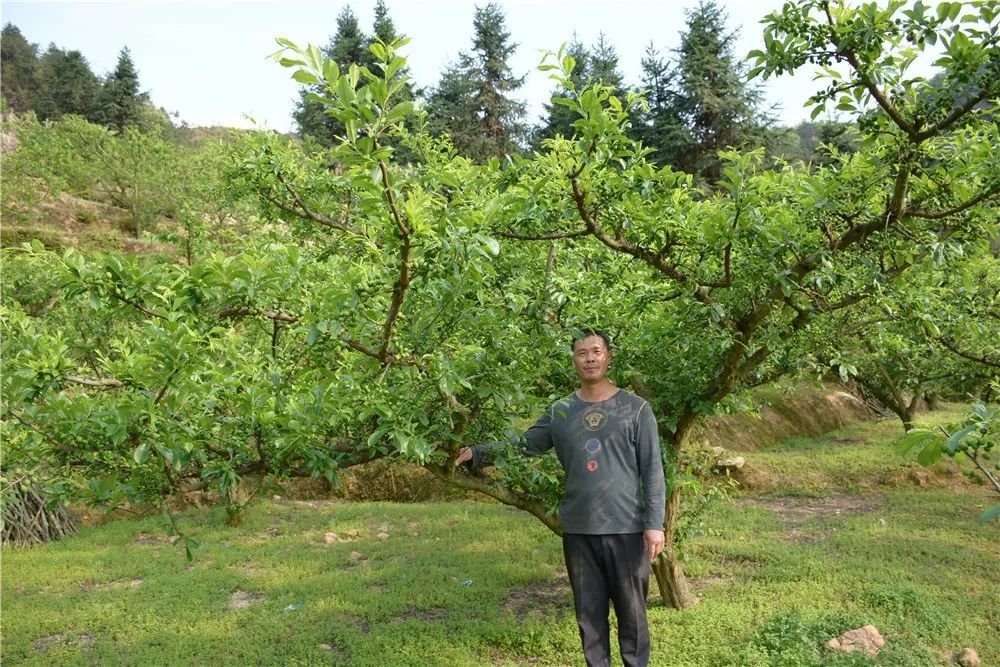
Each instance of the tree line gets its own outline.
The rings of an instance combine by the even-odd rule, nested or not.
[[[68,115],[76,115],[121,133],[128,127],[147,128],[169,122],[164,113],[151,106],[148,93],[141,91],[138,73],[128,47],[121,48],[115,69],[102,78],[93,72],[87,60],[80,51],[63,49],[52,43],[40,55],[38,45],[29,42],[15,25],[7,22],[0,36],[0,58],[3,66],[0,72],[0,92],[3,98],[5,112],[20,114],[32,112],[41,120],[57,120]]]
[[[819,145],[830,145],[849,153],[857,148],[857,135],[850,124],[833,121],[803,123],[796,129],[774,127],[774,117],[765,106],[761,89],[750,81],[748,69],[735,51],[737,32],[728,28],[726,12],[713,0],[704,0],[688,12],[678,47],[665,54],[650,43],[641,62],[641,80],[638,86],[628,86],[621,71],[617,51],[601,32],[595,44],[587,46],[574,34],[563,52],[574,64],[570,78],[578,88],[595,82],[610,86],[621,99],[629,92],[643,93],[647,103],[635,109],[629,119],[629,136],[649,147],[654,164],[681,169],[709,182],[719,179],[719,149],[767,145],[771,152],[792,159],[823,160]],[[572,136],[577,119],[566,102],[566,86],[555,87],[538,124],[527,123],[525,103],[516,96],[525,78],[514,73],[509,63],[517,48],[498,3],[475,8],[471,46],[445,67],[436,85],[427,89],[407,88],[408,100],[424,99],[428,130],[435,136],[448,135],[458,153],[477,162],[540,149],[546,139]],[[344,71],[351,63],[370,67],[373,57],[366,47],[377,41],[390,44],[399,35],[383,1],[376,4],[372,35],[366,35],[349,4],[338,14],[336,31],[321,51]],[[344,126],[331,116],[323,113],[317,83],[303,89],[294,116],[299,134],[330,148],[339,142]]]
[[[602,33],[590,47],[573,35],[563,54],[574,62],[571,79],[578,87],[599,82],[612,87],[621,98],[628,92],[643,92],[647,103],[632,112],[628,134],[650,149],[653,162],[689,172],[710,183],[719,179],[718,151],[724,148],[767,145],[771,153],[791,159],[824,160],[820,145],[831,145],[842,151],[856,150],[857,134],[851,124],[832,121],[802,124],[796,128],[777,128],[759,87],[750,82],[747,68],[735,52],[736,31],[728,29],[726,12],[712,0],[704,0],[688,12],[678,47],[665,54],[650,43],[641,62],[641,80],[637,86],[626,85],[615,48]],[[513,72],[509,63],[517,48],[498,3],[475,8],[471,46],[445,67],[435,85],[422,90],[407,79],[403,97],[411,102],[423,101],[428,129],[435,136],[448,136],[457,152],[475,161],[538,150],[546,139],[573,136],[575,118],[566,104],[566,87],[556,86],[537,125],[527,121],[525,103],[516,96],[525,79]],[[16,113],[31,111],[41,120],[56,120],[66,115],[77,115],[120,132],[127,126],[146,127],[169,125],[169,116],[149,103],[149,94],[141,91],[138,74],[127,46],[121,50],[116,68],[103,79],[94,73],[80,51],[62,49],[52,43],[43,54],[9,22],[2,34],[2,93],[6,110]],[[349,4],[336,18],[336,30],[321,52],[345,71],[352,63],[370,68],[375,62],[369,46],[376,43],[388,44],[401,37],[384,2],[375,5],[371,34],[366,33]],[[303,84],[293,114],[297,135],[331,148],[344,136],[344,123],[326,112],[319,83]]]

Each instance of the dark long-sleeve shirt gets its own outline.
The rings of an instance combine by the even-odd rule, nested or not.
[[[564,532],[595,535],[632,533],[650,529],[663,530],[665,487],[655,416],[646,401],[625,390],[619,390],[605,401],[587,402],[572,394],[553,404],[523,436],[519,444],[523,454],[535,457],[553,448],[566,474],[566,490],[559,507],[559,518]],[[473,447],[472,467],[488,463],[490,444]]]

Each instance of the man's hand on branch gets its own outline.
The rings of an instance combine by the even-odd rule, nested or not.
[[[471,461],[473,458],[473,452],[471,447],[463,447],[459,452],[455,460],[455,465],[460,465],[467,462]]]
[[[664,549],[665,541],[664,530],[658,530],[648,529],[644,531],[644,541],[646,551],[651,561],[655,559]]]

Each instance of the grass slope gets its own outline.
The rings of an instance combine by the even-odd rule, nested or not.
[[[244,526],[227,529],[221,509],[187,513],[181,523],[203,542],[191,564],[167,541],[157,520],[118,521],[81,531],[70,539],[33,550],[3,550],[3,665],[295,665],[576,665],[581,660],[559,541],[530,516],[499,505],[468,502],[419,504],[265,501],[251,508]],[[1000,527],[975,521],[989,498],[983,488],[949,482],[953,489],[919,488],[909,475],[914,464],[897,459],[890,449],[898,424],[854,425],[814,440],[797,439],[751,455],[751,464],[770,473],[767,493],[747,495],[718,508],[708,518],[709,531],[688,544],[685,566],[702,601],[697,607],[677,613],[652,603],[650,617],[655,665],[946,665],[948,652],[972,645],[986,664],[1000,664]],[[843,631],[869,623],[878,626],[888,643],[875,659],[828,654],[822,643]]]

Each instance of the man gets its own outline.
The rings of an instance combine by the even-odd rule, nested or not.
[[[612,356],[610,343],[603,332],[587,329],[572,342],[573,363],[580,380],[580,389],[552,405],[524,435],[519,447],[526,456],[537,456],[554,447],[566,475],[566,490],[559,507],[564,552],[584,654],[589,667],[610,665],[609,600],[613,602],[618,621],[619,645],[625,666],[644,666],[649,662],[650,646],[645,606],[651,561],[662,551],[665,487],[655,418],[647,401],[617,387],[606,378]],[[469,463],[472,469],[488,463],[489,444],[461,449],[455,463]]]

